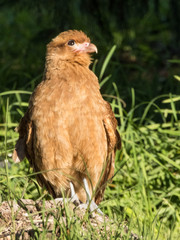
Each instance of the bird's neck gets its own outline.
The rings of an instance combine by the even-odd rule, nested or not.
[[[80,66],[78,65],[85,67],[85,68],[89,68],[89,66],[91,63],[91,58],[89,54],[78,54],[73,56],[75,57],[70,56],[65,58],[62,57],[64,56],[60,56],[56,54],[48,54],[47,52],[46,59],[46,65],[47,69],[49,66],[51,69],[54,68],[58,68],[63,65],[71,64],[73,66]]]
[[[52,57],[48,56],[46,58],[45,72],[50,74],[51,75],[59,74],[60,71],[67,72],[65,71],[72,72],[89,71],[89,66],[91,62],[90,58],[89,56],[85,57],[86,55],[85,56],[81,58],[81,56],[76,57],[76,59],[68,60],[69,59],[65,60],[63,58],[63,60],[55,56]]]
[[[90,82],[92,82],[91,78],[96,80],[94,81],[98,83],[97,79],[93,72],[89,69],[89,65],[87,64],[80,64],[79,62],[73,61],[66,61],[55,58],[46,58],[46,62],[44,75],[43,79],[46,79],[46,81],[51,81],[53,82],[58,80],[60,82],[65,80],[72,79],[72,75],[74,81],[71,82],[74,82],[84,84],[84,82],[86,82],[90,77]],[[99,85],[98,88],[99,90]]]
[[[72,63],[72,64],[76,64],[77,66],[77,64],[87,68],[89,68],[89,66],[91,63],[91,59],[89,55],[87,54],[85,54],[81,55],[75,56],[77,57],[71,60],[68,61]]]

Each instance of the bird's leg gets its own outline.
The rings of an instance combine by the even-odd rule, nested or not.
[[[76,193],[75,192],[74,186],[72,182],[70,182],[71,197],[71,203],[72,201],[75,205],[79,205],[80,203],[79,199]]]
[[[71,198],[71,203],[72,201],[75,205],[79,205],[80,210],[81,209],[83,208],[87,209],[89,205],[89,207],[91,212],[92,212],[96,210],[99,214],[103,215],[103,212],[99,209],[97,205],[94,201],[95,200],[91,199],[91,194],[89,188],[88,183],[85,177],[83,180],[84,186],[86,193],[87,199],[86,204],[80,204],[80,202],[78,197],[76,193],[75,192],[74,186],[72,182],[70,182]]]
[[[94,201],[95,200],[91,199],[91,196],[87,180],[86,179],[85,177],[83,180],[83,181],[86,193],[87,199],[86,204],[87,202],[87,206],[88,204],[91,212],[92,212],[96,210],[99,214],[103,215],[103,212],[99,209],[97,205]]]

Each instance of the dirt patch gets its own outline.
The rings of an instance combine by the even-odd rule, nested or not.
[[[30,239],[42,239],[37,237],[39,233],[44,231],[46,228],[45,239],[56,239],[60,236],[61,232],[60,227],[61,225],[66,226],[67,224],[67,216],[70,218],[74,218],[76,222],[79,221],[81,225],[82,234],[83,236],[83,232],[88,231],[87,224],[90,224],[97,232],[102,231],[106,231],[106,233],[111,230],[112,235],[112,229],[115,228],[113,221],[106,216],[102,216],[96,213],[92,213],[91,215],[88,215],[88,221],[86,221],[84,217],[86,213],[85,209],[80,209],[74,204],[70,202],[66,203],[69,200],[58,199],[46,201],[35,201],[28,199],[22,199],[17,201],[3,202],[0,207],[0,240],[19,239],[27,240]],[[131,233],[130,235],[130,239],[139,239],[135,234]],[[128,234],[128,230],[127,226],[123,226],[125,233]],[[57,227],[57,221],[61,224]],[[70,231],[67,226],[66,231]]]

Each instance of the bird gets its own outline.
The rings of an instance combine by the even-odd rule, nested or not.
[[[43,77],[41,82],[35,89],[30,98],[28,109],[20,121],[17,131],[19,135],[13,154],[13,158],[14,162],[20,162],[26,157],[29,161],[36,175],[37,180],[41,187],[45,187],[50,194],[55,198],[66,196],[78,202],[79,205],[84,204],[88,205],[91,212],[95,210],[102,213],[98,206],[101,201],[102,201],[107,182],[112,180],[114,173],[116,151],[121,148],[121,139],[117,127],[117,121],[109,103],[104,100],[100,92],[100,87],[97,76],[89,68],[92,61],[92,54],[97,52],[97,48],[95,44],[91,43],[90,39],[84,32],[77,30],[69,30],[61,33],[51,40],[47,46],[45,66]]]

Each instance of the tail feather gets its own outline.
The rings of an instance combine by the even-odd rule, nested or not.
[[[19,138],[15,146],[15,147],[12,158],[15,163],[19,163],[21,161],[25,158],[25,139],[23,138]]]

